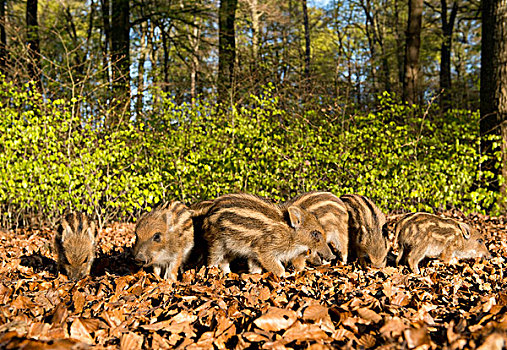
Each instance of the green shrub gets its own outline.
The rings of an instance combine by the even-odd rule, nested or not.
[[[377,112],[362,113],[344,118],[316,110],[299,115],[282,110],[269,88],[259,96],[253,96],[243,105],[224,112],[203,100],[192,105],[177,105],[168,97],[154,108],[150,117],[140,116],[116,129],[104,127],[101,116],[77,115],[79,101],[45,101],[28,86],[21,90],[4,81],[0,88],[0,177],[0,215],[4,225],[15,223],[29,215],[41,216],[52,221],[68,209],[85,211],[102,221],[113,219],[128,219],[163,200],[178,199],[188,202],[215,197],[229,192],[246,191],[281,201],[308,190],[329,190],[337,194],[358,193],[368,195],[385,210],[429,210],[451,208],[473,211],[495,208],[496,195],[485,188],[488,174],[481,174],[480,167],[478,113],[453,109],[442,116],[431,107],[426,112],[398,103],[388,93],[380,97]]]

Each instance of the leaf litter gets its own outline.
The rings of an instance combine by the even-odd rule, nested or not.
[[[211,349],[359,349],[503,349],[507,344],[507,278],[506,274],[507,240],[507,218],[476,215],[463,218],[483,232],[493,257],[490,261],[470,260],[448,265],[436,260],[423,261],[421,275],[412,274],[406,266],[394,267],[394,253],[389,257],[388,267],[381,269],[363,269],[357,263],[311,267],[300,273],[293,273],[282,279],[269,274],[232,273],[224,277],[217,268],[199,267],[184,271],[176,284],[163,280],[149,271],[138,270],[129,252],[134,239],[133,224],[115,223],[100,231],[97,258],[90,277],[74,282],[56,271],[55,254],[50,250],[54,232],[46,228],[0,231],[0,348],[75,349],[99,348],[112,349]]]

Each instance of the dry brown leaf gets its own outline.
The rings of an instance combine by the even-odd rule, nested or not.
[[[357,310],[357,311],[360,317],[368,321],[376,323],[380,322],[382,320],[382,316],[379,315],[379,314],[372,310],[368,308],[361,308]]]
[[[326,334],[322,329],[316,325],[312,324],[303,324],[297,321],[283,334],[282,339],[288,342],[296,341],[298,343],[311,340],[313,341],[317,341],[321,340],[326,341],[331,341],[331,337]]]
[[[284,350],[288,348],[285,345],[286,343],[287,342],[282,339],[277,340],[272,342],[267,342],[262,345],[262,349],[277,350]]]
[[[157,349],[172,349],[174,346],[174,344],[170,344],[165,338],[159,335],[157,334],[159,333],[152,333],[152,348]]]
[[[177,334],[183,332],[188,337],[194,337],[195,335],[194,328],[191,324],[197,320],[197,316],[190,313],[184,310],[168,320],[159,322],[153,324],[140,326],[147,330],[154,331],[163,330],[168,332]]]
[[[333,349],[335,348],[329,345],[318,343],[313,343],[315,344],[311,344],[308,348],[308,350],[324,350]]]
[[[478,350],[500,350],[504,349],[507,344],[507,335],[498,333],[491,333],[485,340],[477,349]]]
[[[49,330],[51,327],[51,325],[46,323],[37,322],[31,324],[28,331],[28,337],[36,339],[47,339],[47,335]]]
[[[368,349],[374,347],[376,343],[376,339],[373,335],[369,334],[364,334],[364,335],[360,337],[357,341],[357,344],[362,348]]]
[[[335,327],[333,323],[329,314],[329,309],[326,307],[318,304],[314,304],[309,306],[304,310],[303,315],[303,320],[310,320],[321,327],[321,329],[327,332],[332,333],[335,331]]]
[[[383,325],[380,329],[380,333],[386,338],[392,338],[397,337],[403,333],[406,328],[407,330],[408,326],[398,317],[393,317],[385,322],[384,327]]]
[[[143,336],[132,332],[128,332],[128,333],[123,334],[120,341],[120,349],[123,350],[131,350],[142,349],[144,338]]]
[[[264,334],[262,334],[254,332],[246,332],[241,335],[250,342],[257,342],[266,341],[270,341],[268,340],[272,339]]]
[[[426,327],[423,327],[419,328],[411,328],[404,330],[403,334],[404,334],[405,339],[407,342],[407,346],[411,349],[418,347],[422,345],[429,345],[429,339]]]
[[[397,291],[390,299],[391,304],[399,306],[407,306],[410,302],[411,296],[409,292],[405,291]]]
[[[332,335],[332,337],[334,340],[341,341],[351,339],[355,339],[354,334],[354,333],[349,330],[344,328],[339,328],[341,329],[337,329]]]
[[[91,333],[94,332],[99,329],[100,323],[101,322],[97,319],[81,318],[80,319],[80,320],[87,331]]]
[[[92,337],[86,328],[81,321],[80,318],[76,318],[72,323],[70,329],[70,337],[84,343],[91,344],[93,343],[93,339]]]
[[[255,320],[254,319],[254,324],[261,329],[267,331],[278,331],[286,329],[292,325],[296,321],[297,317],[296,313],[292,310],[283,309],[275,307],[272,307],[267,310],[267,312]]]

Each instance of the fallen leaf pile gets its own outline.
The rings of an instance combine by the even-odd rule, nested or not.
[[[406,266],[394,267],[395,252],[390,255],[387,267],[382,269],[363,269],[356,263],[318,266],[279,280],[269,273],[260,274],[232,273],[224,277],[218,269],[202,267],[185,271],[177,283],[170,283],[149,272],[137,268],[129,252],[134,239],[133,226],[129,224],[114,224],[100,232],[99,251],[91,276],[74,283],[57,272],[51,245],[54,232],[48,229],[22,229],[0,232],[0,348],[75,349],[93,348],[130,349],[152,348],[211,349],[326,349],[330,348],[361,349],[379,348],[386,349],[501,349],[507,345],[507,219],[475,215],[466,219],[484,233],[493,258],[489,261],[471,260],[449,265],[436,260],[426,260],[421,263],[421,275],[411,274]]]

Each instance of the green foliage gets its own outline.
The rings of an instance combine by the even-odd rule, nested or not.
[[[102,220],[112,217],[125,217],[146,203],[151,203],[160,197],[159,176],[145,173],[138,170],[147,162],[140,151],[144,148],[143,134],[132,126],[119,130],[107,130],[101,125],[92,125],[74,114],[73,102],[66,102],[62,100],[43,101],[40,95],[32,93],[33,87],[27,84],[24,91],[17,90],[10,83],[2,82],[0,90],[0,112],[3,116],[0,121],[0,192],[1,218],[3,224],[16,222],[23,217],[35,215],[51,220],[59,216],[67,209],[86,211]]]
[[[21,216],[38,215],[51,220],[61,215],[66,209],[83,210],[102,220],[128,218],[162,201],[176,199],[191,202],[237,191],[246,191],[277,200],[283,200],[308,190],[330,190],[336,194],[359,193],[370,197],[386,210],[430,210],[454,207],[476,211],[494,207],[497,197],[485,187],[489,175],[478,171],[482,161],[479,153],[478,114],[454,109],[441,116],[430,108],[425,112],[397,103],[393,97],[385,94],[379,98],[378,109],[375,113],[359,114],[346,119],[316,111],[308,111],[302,116],[290,114],[279,108],[279,102],[268,87],[261,96],[252,96],[246,105],[222,111],[204,101],[180,105],[165,97],[159,111],[142,123],[141,118],[118,129],[108,129],[94,118],[89,120],[74,113],[76,101],[43,101],[28,84],[22,92],[4,81],[0,89],[0,178],[0,212],[3,224],[17,222]]]

